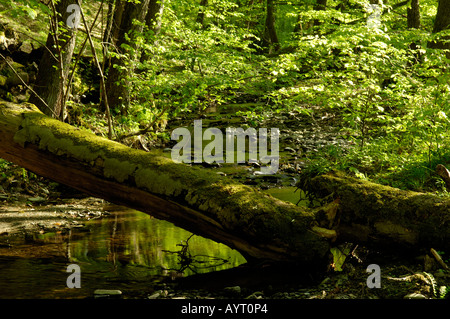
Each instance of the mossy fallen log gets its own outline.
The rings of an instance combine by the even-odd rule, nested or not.
[[[309,184],[308,191],[319,197],[329,196],[339,207],[332,217],[332,222],[326,214],[317,215],[317,221],[322,220],[319,224],[335,230],[339,241],[348,241],[383,247],[389,247],[394,249],[407,248],[417,249],[421,247],[426,248],[434,247],[446,250],[450,249],[450,200],[448,196],[402,190],[350,177],[338,172],[314,177]]]
[[[305,208],[281,201],[225,177],[208,173],[201,169],[177,163],[156,153],[137,150],[84,131],[46,116],[31,104],[20,105],[0,101],[0,157],[17,164],[37,174],[67,185],[91,195],[147,213],[157,218],[167,220],[182,228],[225,244],[239,251],[248,259],[265,259],[279,261],[293,261],[306,264],[313,264],[326,258],[329,247],[329,239],[321,235],[312,212]]]

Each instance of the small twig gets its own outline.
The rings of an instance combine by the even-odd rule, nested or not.
[[[65,89],[65,85],[66,79],[64,73],[64,64],[63,60],[61,47],[59,42],[58,31],[59,33],[58,24],[58,14],[53,0],[51,0],[50,3],[52,8],[53,14],[53,20],[51,17],[51,23],[53,34],[54,41],[56,48],[58,56],[60,79],[62,82],[62,90],[63,96],[62,94],[61,109],[61,113],[59,116],[62,120],[64,119],[65,107],[65,100],[64,98],[66,94]],[[56,118],[55,112],[52,113]],[[57,100],[56,103],[60,103]]]

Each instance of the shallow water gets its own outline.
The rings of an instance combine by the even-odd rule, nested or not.
[[[236,251],[226,246],[192,234],[165,221],[158,220],[140,212],[127,210],[111,212],[109,216],[86,222],[89,231],[75,229],[66,234],[58,233],[37,234],[15,242],[11,242],[9,247],[0,247],[0,298],[88,298],[94,296],[95,289],[117,289],[122,291],[124,297],[143,296],[163,279],[180,275],[176,270],[180,270],[180,252],[188,239],[188,252],[196,261],[183,270],[183,276],[235,267],[245,262],[244,258]],[[68,288],[66,281],[73,272],[67,272],[67,268],[71,263],[80,266],[80,278],[81,288]]]

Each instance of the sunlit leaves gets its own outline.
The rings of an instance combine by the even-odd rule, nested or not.
[[[32,20],[36,19],[39,14],[50,14],[50,10],[48,6],[45,5],[42,1],[34,0],[17,0],[13,1],[11,0],[7,0],[6,5],[9,9],[8,14],[15,17],[20,16],[25,16]]]

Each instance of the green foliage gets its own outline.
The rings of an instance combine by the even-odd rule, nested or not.
[[[418,189],[428,187],[444,189],[433,174],[433,166],[446,160],[445,150],[448,146],[449,76],[446,66],[448,62],[440,50],[429,49],[427,43],[435,36],[430,34],[435,13],[435,4],[423,3],[422,21],[428,28],[417,30],[406,30],[404,18],[392,13],[385,14],[380,29],[371,29],[366,26],[368,1],[354,1],[350,3],[330,2],[326,11],[311,10],[314,3],[276,5],[277,32],[287,52],[271,56],[262,55],[258,42],[264,30],[265,8],[262,4],[243,5],[231,0],[223,1],[211,1],[207,7],[201,7],[198,2],[170,2],[166,4],[162,24],[163,28],[157,39],[152,32],[145,32],[137,41],[152,59],[135,64],[140,73],[130,75],[135,103],[125,121],[129,127],[135,128],[154,119],[164,106],[170,104],[169,117],[189,113],[201,113],[206,109],[232,103],[260,102],[259,106],[238,112],[250,126],[256,126],[272,112],[290,109],[311,115],[317,107],[335,113],[341,120],[340,125],[343,133],[356,146],[347,150],[325,149],[316,155],[308,155],[311,165],[304,170],[315,174],[334,169],[346,170],[362,178],[369,178],[399,187]],[[205,13],[203,25],[198,26],[197,15],[200,9]]]
[[[30,172],[25,169],[11,163],[0,158],[0,196],[4,190],[24,190],[29,191],[30,187],[31,188],[35,186],[33,184],[38,182],[39,178],[34,173]]]
[[[448,148],[448,122],[449,102],[448,85],[449,81],[448,62],[440,51],[428,49],[426,45],[431,38],[430,34],[424,31],[397,30],[390,32],[369,29],[363,25],[345,25],[325,36],[318,34],[306,34],[298,39],[299,50],[290,56],[290,60],[296,62],[295,73],[291,72],[288,77],[294,85],[289,87],[285,86],[271,94],[279,99],[289,99],[289,103],[303,108],[315,105],[340,115],[342,130],[358,147],[341,154],[323,153],[318,156],[318,161],[314,161],[313,167],[332,167],[346,170],[360,177],[369,176],[379,181],[405,188],[421,189],[433,179],[433,171],[436,163],[445,163],[447,159],[444,150]],[[417,43],[417,52],[410,48],[410,43]],[[311,19],[319,16],[303,14]],[[442,189],[442,184],[431,187]],[[276,60],[279,64],[283,63],[283,58]],[[402,176],[401,180],[396,180],[395,176]],[[324,13],[320,13],[322,18],[328,16]],[[296,82],[291,76],[296,73]]]
[[[249,47],[251,43],[251,34],[231,22],[239,19],[243,15],[233,10],[237,5],[230,1],[220,1],[214,6],[210,5],[205,12],[207,28],[198,29],[186,19],[184,10],[177,14],[175,10],[180,9],[180,3],[172,3],[166,8],[164,17],[169,22],[157,42],[141,40],[144,50],[153,58],[137,65],[140,72],[138,76],[133,75],[133,81],[135,97],[141,104],[146,103],[150,105],[163,105],[170,103],[173,107],[170,112],[175,116],[180,112],[200,112],[209,107],[226,103],[235,98],[246,84],[245,80],[259,75],[254,68],[255,64],[251,61],[253,49]],[[146,33],[147,39],[151,39],[154,34]]]
[[[19,17],[24,16],[32,20],[36,19],[40,13],[49,14],[50,10],[45,4],[40,1],[36,0],[6,0],[6,5],[9,9],[7,14],[15,18]]]
[[[437,7],[437,0],[426,0],[420,3],[421,15],[421,29],[406,29],[406,6],[394,7],[395,3],[384,5],[380,28],[368,28],[367,24],[369,0],[346,1],[328,0],[326,10],[314,10],[317,1],[289,2],[275,2],[275,25],[281,47],[281,51],[269,54],[261,47],[266,15],[265,1],[209,0],[205,7],[198,1],[165,1],[160,31],[157,35],[145,25],[143,33],[126,35],[135,42],[124,44],[122,58],[125,70],[133,70],[123,82],[131,84],[131,104],[126,112],[112,107],[116,129],[121,134],[144,128],[151,122],[164,123],[172,118],[191,114],[200,116],[209,109],[231,104],[254,105],[235,111],[250,126],[257,126],[274,112],[294,111],[313,116],[316,111],[332,113],[351,147],[344,149],[334,146],[325,147],[315,154],[306,154],[309,165],[303,171],[315,174],[335,169],[345,170],[357,176],[404,188],[417,189],[429,188],[443,190],[443,184],[433,173],[436,163],[450,163],[449,142],[449,61],[442,50],[428,48],[428,42],[438,39],[444,40],[449,30],[436,34],[431,34]],[[11,13],[32,18],[51,11],[39,1],[9,1],[15,8]],[[90,112],[87,105],[83,112],[86,116],[85,124],[100,127],[92,118],[99,114]],[[86,90],[96,86],[75,77],[75,88]],[[89,16],[94,14],[93,5],[89,5],[85,13]],[[203,22],[200,24],[199,12],[203,12]],[[154,127],[164,131],[164,124]],[[142,52],[148,58],[140,60]],[[119,54],[112,49],[111,56]]]

